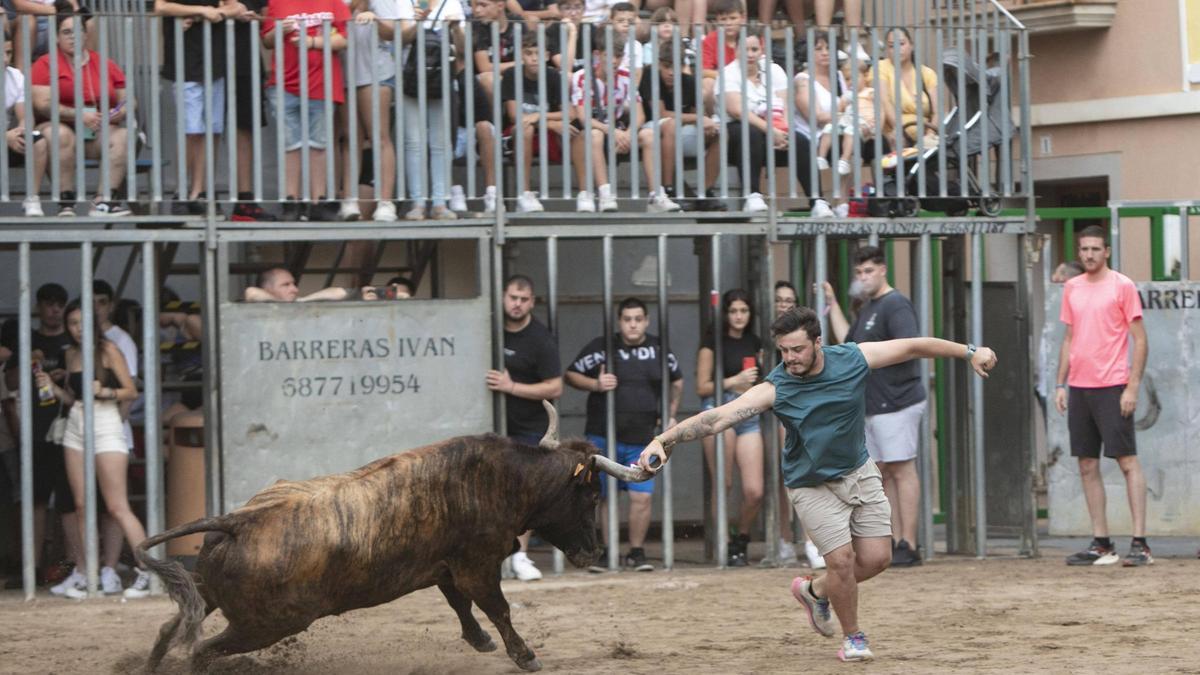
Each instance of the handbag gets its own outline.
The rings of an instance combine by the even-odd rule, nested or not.
[[[443,97],[442,86],[442,49],[440,31],[428,28],[423,28],[424,36],[425,95],[427,99],[439,100]],[[406,97],[419,98],[419,61],[414,41],[414,45],[403,65],[403,92]],[[441,2],[433,17],[429,21],[436,22],[445,6],[445,2]],[[449,44],[450,53],[447,59],[447,65],[452,64],[455,59],[453,42]]]
[[[52,422],[45,436],[45,441],[57,445],[61,445],[63,441],[68,421],[67,417],[62,415],[62,406],[60,402],[59,412]]]

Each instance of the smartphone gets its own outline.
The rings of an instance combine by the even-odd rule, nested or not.
[[[742,371],[757,367],[756,357],[751,356],[743,357],[742,364]]]

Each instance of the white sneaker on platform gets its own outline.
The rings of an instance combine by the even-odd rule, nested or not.
[[[849,203],[844,203],[838,205],[834,207],[834,213],[836,217],[841,218],[845,218],[849,217]]]
[[[811,208],[810,217],[815,218],[831,218],[835,216],[834,212],[826,200],[822,199],[816,199],[813,203]]]
[[[385,200],[377,203],[373,216],[373,220],[380,222],[394,222],[398,220],[397,210],[394,202],[390,200]]]
[[[839,159],[837,163],[837,170],[838,174],[842,175],[846,175],[850,174],[852,170],[852,166],[848,161],[843,159]]]
[[[542,574],[529,558],[525,552],[516,552],[511,557],[511,563],[513,571],[519,580],[528,582],[542,579]]]
[[[820,156],[816,158],[817,168],[822,171],[827,170],[831,167],[826,157]]]
[[[356,201],[352,200],[344,200],[341,204],[338,213],[338,220],[345,222],[356,221],[361,218],[361,211]]]
[[[587,191],[580,191],[577,197],[576,211],[583,213],[596,213],[596,207],[595,202],[591,193]]]
[[[544,207],[538,198],[536,192],[532,191],[525,191],[518,197],[517,204],[517,211],[523,213],[536,213],[544,211]]]
[[[23,209],[25,217],[43,217],[44,213],[40,203],[40,199],[36,196],[28,196],[23,202]]]
[[[647,204],[647,211],[651,213],[678,212],[682,209],[679,204],[671,200],[663,190],[659,189],[651,193],[650,199]]]
[[[613,193],[609,184],[598,186],[598,199],[600,212],[614,212],[618,210],[618,203]]]
[[[496,186],[486,186],[483,198],[483,212],[486,214],[494,214],[496,210]],[[452,210],[458,211],[457,210],[452,207]],[[453,196],[452,196],[452,203],[454,198]]]
[[[744,209],[748,212],[766,212],[769,208],[762,197],[761,193],[753,192],[745,200]]]
[[[463,213],[468,210],[464,191],[461,185],[451,185],[451,194],[448,206],[453,211],[457,213]]]

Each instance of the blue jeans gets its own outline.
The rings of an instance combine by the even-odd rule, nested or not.
[[[422,169],[428,167],[433,206],[445,206],[448,196],[448,176],[445,166],[448,150],[443,122],[443,112],[448,103],[445,99],[426,99],[426,122],[423,135],[417,98],[402,96],[401,100],[404,107],[404,131],[405,169],[409,200],[416,206],[423,206],[428,196]],[[428,162],[426,158],[426,146],[428,150]]]

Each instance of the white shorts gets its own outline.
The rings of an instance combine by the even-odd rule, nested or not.
[[[94,402],[94,436],[96,453],[119,452],[128,454],[129,450],[125,436],[124,427],[116,402],[109,400]],[[67,426],[63,438],[63,447],[78,450],[84,450],[84,424],[83,403],[77,402],[70,409]]]
[[[921,420],[927,407],[927,399],[895,412],[875,415],[868,415],[865,420],[865,436],[868,453],[875,462],[899,462],[912,460],[917,457],[920,443],[919,433]]]

